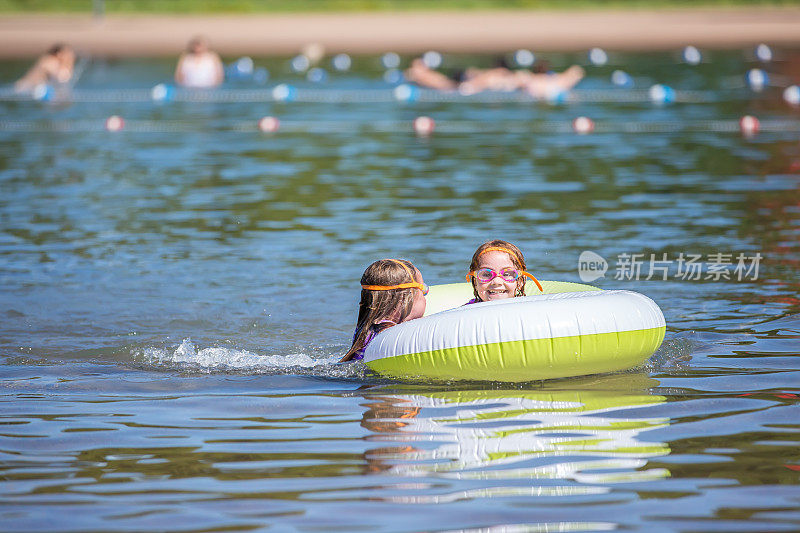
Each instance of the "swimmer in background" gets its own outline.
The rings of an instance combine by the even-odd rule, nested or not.
[[[402,73],[408,82],[413,83],[421,87],[446,91],[454,91],[458,86],[458,81],[449,77],[442,73],[428,67],[422,58],[414,58],[408,68]]]
[[[519,89],[519,81],[502,56],[495,59],[493,68],[485,69],[470,67],[465,70],[464,80],[458,86],[459,93],[466,95],[474,94],[486,90],[510,92]]]
[[[59,43],[52,46],[45,54],[41,56],[25,75],[16,82],[14,86],[15,92],[31,92],[38,86],[48,84],[57,86],[68,84],[73,78],[75,59],[75,52],[67,45]]]
[[[525,278],[528,277],[534,281],[540,292],[544,292],[542,286],[534,276],[525,271],[526,267],[524,256],[518,247],[506,241],[497,239],[486,242],[479,246],[473,255],[467,280],[472,282],[474,297],[467,304],[497,300],[521,296],[525,296]]]
[[[551,98],[568,92],[583,79],[585,75],[585,71],[580,65],[572,65],[564,71],[560,73],[550,71],[546,62],[535,68],[533,72],[524,70],[516,72],[520,82],[520,88],[524,90],[533,97],[537,99],[544,99]]]
[[[207,41],[201,37],[195,37],[189,43],[186,51],[180,57],[174,75],[176,83],[182,86],[190,88],[212,88],[221,84],[224,80],[224,67],[219,55],[209,49]]]
[[[458,90],[461,94],[470,95],[487,90],[491,91],[510,92],[517,90],[523,90],[536,99],[551,98],[570,91],[583,77],[585,73],[582,67],[574,65],[561,73],[556,73],[549,70],[549,66],[546,62],[538,64],[533,71],[522,69],[516,71],[509,69],[501,57],[491,69],[467,69],[465,81],[459,84]]]
[[[420,272],[410,261],[395,259],[383,259],[374,262],[366,269],[361,279],[361,297],[357,322],[351,347],[339,362],[363,359],[365,348],[376,335],[385,329],[403,322],[422,317],[425,311],[428,288],[424,283]]]

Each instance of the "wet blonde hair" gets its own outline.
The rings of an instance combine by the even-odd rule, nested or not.
[[[508,254],[515,268],[521,271],[526,271],[526,265],[524,256],[518,247],[504,240],[496,239],[484,243],[478,247],[472,257],[469,269],[469,272],[474,272],[478,269],[480,256],[489,251],[502,251]],[[525,277],[521,275],[517,282],[517,287],[515,296],[525,296]],[[478,295],[476,278],[471,275],[471,281],[475,298],[479,301],[482,301]]]
[[[405,288],[386,290],[371,290],[362,288],[355,336],[351,347],[341,360],[346,362],[359,350],[363,348],[371,327],[377,322],[386,318],[394,318],[398,310],[397,323],[401,322],[407,318],[411,312],[414,301],[414,288]],[[417,270],[410,261],[399,259],[381,259],[368,266],[361,278],[361,285],[391,286],[416,281],[414,277]]]

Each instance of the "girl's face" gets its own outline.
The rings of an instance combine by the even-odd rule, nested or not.
[[[426,307],[426,298],[422,291],[418,288],[412,289],[414,294],[413,299],[413,303],[411,311],[409,315],[405,320],[409,320],[423,317]],[[415,269],[415,273],[414,277],[416,282],[424,283],[422,275],[420,271]]]
[[[476,287],[479,298],[483,301],[489,301],[510,298],[516,296],[516,292],[520,283],[524,283],[524,278],[522,277],[514,281],[505,281],[502,277],[498,275],[488,282],[482,282],[479,280],[475,279]],[[480,256],[476,271],[485,268],[492,269],[496,274],[507,268],[513,269],[517,269],[508,253],[493,250],[485,253]]]

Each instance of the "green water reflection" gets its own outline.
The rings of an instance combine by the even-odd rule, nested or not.
[[[647,441],[647,432],[667,427],[670,419],[636,416],[636,409],[657,405],[666,401],[664,397],[647,393],[646,389],[659,383],[640,375],[627,375],[609,378],[573,381],[566,391],[558,385],[544,385],[541,390],[461,390],[426,393],[381,395],[379,391],[370,391],[362,425],[374,433],[369,441],[390,441],[396,445],[375,448],[366,453],[370,468],[373,472],[400,476],[492,481],[531,480],[531,486],[489,486],[458,493],[402,496],[397,501],[420,503],[435,503],[480,497],[568,495],[606,493],[610,484],[650,481],[670,476],[669,468],[648,466],[651,459],[671,453],[668,444]],[[611,389],[619,385],[642,388],[626,392]],[[551,480],[557,480],[564,485],[551,485]]]

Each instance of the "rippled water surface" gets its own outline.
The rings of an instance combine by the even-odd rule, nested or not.
[[[613,54],[609,66],[590,67],[573,100],[562,104],[472,101],[403,103],[390,101],[264,102],[126,102],[123,89],[146,90],[171,76],[170,61],[89,62],[74,92],[100,91],[108,101],[42,102],[2,100],[0,133],[0,529],[12,531],[500,531],[641,530],[710,531],[794,531],[800,529],[800,308],[798,275],[800,223],[800,114],[781,99],[781,86],[756,94],[743,86],[744,72],[757,66],[745,51],[707,53],[699,66],[682,65],[673,54]],[[333,365],[347,348],[356,318],[359,277],[367,264],[381,257],[408,257],[433,285],[461,280],[476,246],[490,237],[512,240],[524,251],[531,271],[542,279],[578,281],[578,256],[590,250],[607,260],[608,272],[592,284],[642,292],[660,304],[668,323],[665,343],[644,367],[611,375],[526,383],[401,383],[373,375],[361,365]],[[377,57],[354,58],[354,69],[314,86],[288,70],[286,59],[256,60],[272,73],[267,88],[283,82],[323,91],[388,90]],[[701,98],[662,106],[628,98],[608,80],[617,67],[627,69],[639,90],[658,82]],[[776,84],[789,84],[798,73],[796,52],[783,50],[767,68]],[[736,121],[748,113],[774,125],[752,138],[740,135]],[[419,115],[432,116],[440,127],[429,137],[414,136],[410,122]],[[593,134],[575,135],[569,125],[579,115],[591,116],[598,124]],[[282,129],[273,135],[257,132],[256,121],[265,114],[280,117]],[[102,123],[112,114],[127,120],[123,132],[106,132]],[[3,82],[11,82],[26,65],[0,63]],[[226,83],[228,95],[254,86],[244,81]],[[456,57],[445,59],[456,66],[489,58]],[[581,57],[552,55],[558,69]],[[681,263],[692,255],[700,273]]]

